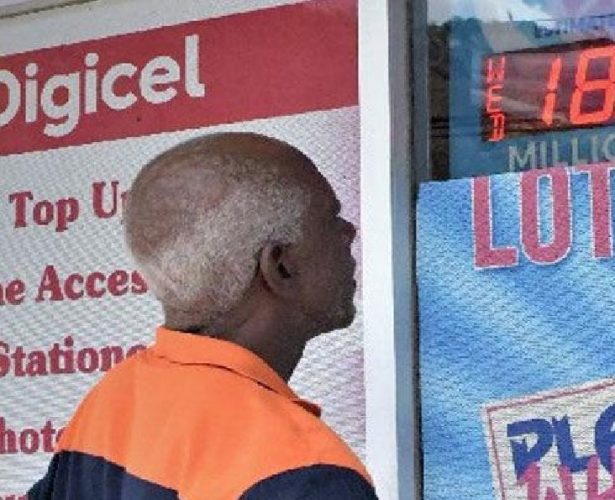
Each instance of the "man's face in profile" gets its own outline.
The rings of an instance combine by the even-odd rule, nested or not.
[[[305,233],[299,248],[303,260],[302,271],[304,275],[302,281],[305,312],[318,328],[318,332],[325,332],[349,326],[354,318],[356,311],[353,301],[356,285],[354,278],[355,261],[351,254],[351,245],[356,233],[355,227],[339,215],[340,205],[331,187],[323,177],[319,175],[316,183],[314,182],[305,219]]]

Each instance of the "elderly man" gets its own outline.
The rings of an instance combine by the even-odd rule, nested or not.
[[[287,385],[308,341],[319,334],[348,326],[354,318],[355,264],[350,251],[356,228],[339,215],[340,205],[330,185],[303,153],[285,143],[256,134],[228,133],[199,138],[176,147],[154,159],[136,177],[129,196],[124,219],[127,242],[152,291],[162,304],[165,320],[153,346],[127,360],[108,373],[84,399],[61,438],[47,475],[30,490],[29,499],[88,499],[289,500],[376,499],[366,468],[339,437],[319,419],[319,407],[298,398]]]

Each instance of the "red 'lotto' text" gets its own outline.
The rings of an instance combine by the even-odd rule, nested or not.
[[[571,175],[586,174],[589,180],[588,184],[591,214],[590,227],[592,238],[592,254],[594,258],[613,258],[613,237],[610,174],[615,168],[615,164],[580,165],[572,169],[560,168],[527,171],[520,174],[520,231],[521,249],[529,261],[536,264],[547,265],[554,264],[566,258],[572,247],[572,222]],[[489,177],[473,178],[472,185],[473,233],[474,239],[474,264],[477,269],[509,267],[518,265],[520,249],[513,245],[494,246],[493,241],[493,209],[491,201],[491,186]],[[539,183],[543,179],[549,180],[550,188],[552,238],[546,242],[541,239],[541,228],[545,221],[541,221]]]
[[[109,61],[103,61],[97,52],[88,52],[82,60],[82,68],[78,71],[56,74],[43,78],[39,77],[43,71],[43,63],[29,62],[18,72],[0,68],[0,130],[18,120],[26,124],[34,124],[43,121],[43,133],[49,137],[65,137],[76,129],[82,116],[98,113],[103,106],[113,111],[123,111],[142,102],[157,105],[172,101],[182,90],[191,98],[204,98],[206,86],[201,81],[199,65],[199,35],[185,36],[183,60],[167,55],[153,57],[141,66],[128,62],[114,62],[109,68]]]

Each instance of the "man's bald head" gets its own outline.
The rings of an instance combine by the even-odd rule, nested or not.
[[[132,186],[124,217],[127,242],[150,286],[165,308],[187,312],[186,318],[199,314],[204,325],[217,319],[240,301],[254,276],[259,251],[267,241],[293,243],[301,237],[303,216],[309,200],[309,186],[315,183],[326,183],[306,156],[286,143],[256,134],[226,133],[203,137],[182,144],[158,156],[140,171]],[[186,328],[198,325],[179,325]]]

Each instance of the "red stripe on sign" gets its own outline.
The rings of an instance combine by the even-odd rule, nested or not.
[[[356,105],[358,101],[357,76],[357,0],[313,0],[297,4],[267,9],[46,49],[0,58],[0,154],[14,154],[226,123]]]

